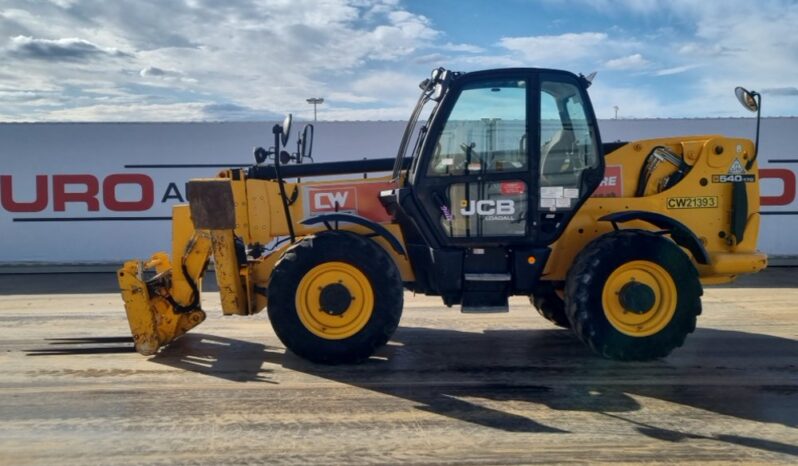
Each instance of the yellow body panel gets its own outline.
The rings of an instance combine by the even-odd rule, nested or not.
[[[707,266],[697,264],[702,283],[722,283],[739,274],[756,272],[766,267],[766,256],[756,250],[759,222],[759,182],[745,183],[749,204],[749,215],[743,241],[738,244],[732,237],[730,226],[732,206],[732,183],[713,182],[713,177],[728,174],[736,159],[744,166],[755,150],[752,141],[711,135],[654,139],[632,142],[609,154],[605,159],[607,166],[620,166],[622,173],[622,195],[618,197],[593,197],[586,201],[560,237],[552,246],[552,253],[544,273],[544,280],[557,281],[564,280],[575,256],[593,239],[612,230],[612,224],[598,220],[608,214],[630,210],[639,210],[664,214],[688,226],[706,248],[713,261]],[[653,174],[643,197],[634,197],[640,171],[648,154],[657,146],[664,146],[683,157],[693,168],[678,184],[662,192],[655,192],[659,179],[673,172],[673,167],[665,163],[661,164]],[[646,222],[635,221],[623,224],[623,228],[657,229]],[[758,181],[758,168],[756,163],[746,174],[754,174]]]
[[[236,255],[233,232],[228,230],[213,230],[211,234],[216,277],[219,288],[223,313],[227,315],[250,315],[249,293],[245,292],[245,288],[242,282]]]
[[[196,232],[192,223],[189,209],[187,205],[178,205],[173,208],[172,254],[174,265],[171,270],[171,284],[170,295],[179,303],[186,303],[192,300],[193,292],[180,265],[182,260],[186,262],[186,267],[196,284],[197,288],[201,290],[201,282],[211,245],[210,235]]]

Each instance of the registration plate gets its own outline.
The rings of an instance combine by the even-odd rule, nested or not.
[[[718,196],[699,196],[697,197],[677,197],[667,198],[667,209],[693,209],[714,208],[718,207]]]

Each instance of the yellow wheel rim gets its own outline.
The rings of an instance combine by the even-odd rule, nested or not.
[[[349,264],[342,262],[327,262],[314,267],[303,277],[298,285],[295,304],[298,315],[305,328],[315,335],[328,340],[338,340],[350,337],[358,333],[366,324],[372,315],[374,304],[374,294],[369,280],[360,270]],[[340,313],[334,314],[322,309],[321,298],[323,290],[331,285],[343,286],[349,294],[351,300],[346,308]]]
[[[623,334],[635,337],[646,337],[657,333],[667,326],[675,315],[677,299],[677,290],[675,282],[671,276],[664,268],[657,264],[649,261],[640,260],[626,263],[619,267],[610,275],[605,284],[602,295],[602,303],[605,316],[613,327]],[[648,296],[653,292],[653,300],[650,306],[646,305],[647,309],[629,310],[629,304],[625,308],[622,294],[630,285],[635,286],[641,284],[649,287]]]

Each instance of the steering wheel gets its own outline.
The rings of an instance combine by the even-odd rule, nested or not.
[[[476,143],[472,142],[467,144],[461,142],[460,147],[464,154],[463,162],[463,166],[467,169],[467,165],[475,160],[481,163],[481,158],[477,152],[473,150],[476,146]]]

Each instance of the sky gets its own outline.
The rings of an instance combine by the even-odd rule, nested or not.
[[[798,1],[706,0],[250,0],[0,0],[0,121],[251,121],[276,119],[289,112],[301,119],[314,118],[308,97],[324,97],[317,114],[320,120],[406,120],[418,95],[418,83],[439,65],[459,72],[502,67],[539,67],[564,69],[579,73],[599,72],[589,92],[599,118],[623,118],[734,117],[752,116],[734,99],[733,88],[739,85],[762,92],[764,116],[796,116],[798,107]]]

